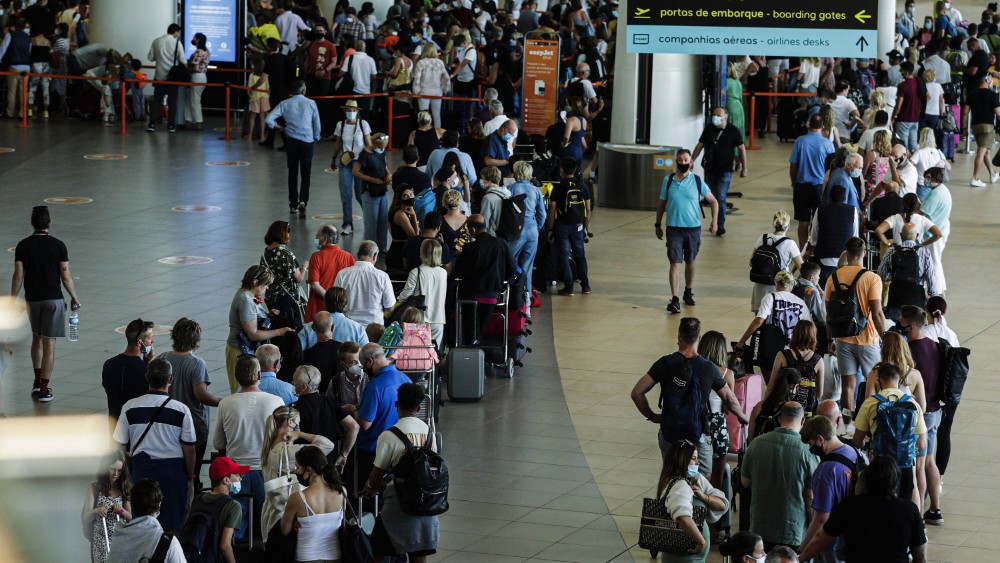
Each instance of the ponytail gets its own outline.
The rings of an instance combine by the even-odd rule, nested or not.
[[[329,486],[335,491],[340,492],[344,486],[340,475],[335,466],[331,464],[327,464],[323,469],[321,473],[325,482]]]
[[[299,412],[295,407],[283,405],[275,409],[273,413],[267,417],[265,425],[264,440],[262,444],[261,457],[261,466],[263,467],[267,465],[270,452],[272,448],[272,444],[277,435],[280,428],[286,424],[288,420],[299,416]]]

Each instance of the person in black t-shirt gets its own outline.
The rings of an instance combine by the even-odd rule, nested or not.
[[[429,175],[417,168],[417,163],[419,160],[419,153],[418,148],[414,145],[407,145],[402,151],[404,165],[399,167],[392,175],[392,186],[398,186],[407,185],[417,194],[428,188],[432,188],[432,182]]]
[[[441,243],[440,232],[441,226],[443,219],[440,213],[436,211],[432,211],[425,215],[423,225],[423,231],[416,236],[409,238],[406,243],[404,249],[404,266],[407,272],[421,265],[422,261],[420,257],[420,247],[424,240],[434,239]],[[448,246],[442,243],[442,265],[450,274],[452,258]]]
[[[360,429],[358,422],[345,410],[339,406],[335,405],[318,391],[320,380],[319,370],[310,365],[302,365],[294,373],[292,382],[299,400],[291,406],[298,408],[300,415],[300,428],[302,432],[324,436],[336,444],[338,436],[344,434],[339,448],[335,448],[327,457],[329,463],[336,466],[337,470],[342,472],[347,461],[348,455],[354,446]]]
[[[145,377],[148,363],[153,359],[153,322],[136,319],[128,324],[125,331],[127,345],[124,352],[106,361],[103,366],[102,375],[102,385],[107,395],[109,416],[115,420],[119,418],[124,404],[129,400],[146,394],[148,390],[148,383]]]
[[[305,364],[311,365],[318,369],[321,375],[321,380],[317,390],[325,394],[329,385],[333,384],[339,386],[339,381],[335,381],[336,376],[339,372],[339,360],[338,353],[341,343],[333,339],[332,333],[333,321],[331,313],[323,310],[314,314],[312,326],[317,338],[317,343],[303,353],[303,360]]]
[[[11,284],[11,296],[17,296],[23,284],[25,292],[32,334],[31,352],[34,377],[32,396],[41,402],[50,402],[53,398],[49,385],[53,369],[56,338],[65,337],[66,307],[60,286],[65,287],[71,298],[71,309],[76,312],[80,307],[68,261],[68,252],[64,243],[48,234],[51,221],[48,206],[35,206],[32,211],[31,222],[35,232],[31,236],[20,241],[15,250],[15,266]]]
[[[990,177],[989,183],[996,183],[1000,177],[1000,172],[995,173],[991,164],[990,151],[996,139],[996,132],[994,124],[994,116],[1000,116],[1000,98],[997,93],[992,91],[992,77],[987,74],[982,77],[978,84],[978,88],[967,90],[966,101],[963,110],[963,134],[969,133],[964,127],[969,120],[965,117],[971,115],[971,132],[975,137],[977,149],[974,161],[974,169],[970,186],[975,187],[984,187],[987,183],[979,178],[980,167],[984,164]]]
[[[854,563],[908,563],[912,555],[912,563],[925,563],[927,538],[919,509],[910,500],[898,498],[899,470],[895,462],[890,456],[879,456],[873,459],[868,469],[859,476],[858,496],[849,496],[833,509],[826,523],[799,555],[804,562],[815,557],[838,537],[843,536],[845,543],[845,560]]]
[[[703,153],[702,165],[705,173],[704,178],[714,196],[719,201],[718,228],[715,235],[720,236],[725,235],[726,199],[730,185],[735,161],[740,164],[740,177],[746,178],[748,174],[746,152],[742,136],[738,128],[728,122],[728,111],[722,107],[717,107],[713,111],[710,125],[705,127],[692,154],[692,161],[696,161],[699,155]],[[735,156],[738,150],[739,158]]]

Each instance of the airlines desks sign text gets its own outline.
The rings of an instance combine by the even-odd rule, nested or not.
[[[672,1],[638,0],[630,3],[627,19],[627,52],[632,53],[665,53],[719,55],[746,53],[767,56],[828,57],[875,57],[877,38],[877,2],[870,0],[846,0],[834,3],[796,0],[746,0],[739,2],[728,0],[708,0],[691,4]]]

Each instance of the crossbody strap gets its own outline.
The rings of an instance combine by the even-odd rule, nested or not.
[[[140,436],[135,445],[130,448],[131,452],[135,452],[143,441],[149,432],[164,408],[170,401],[170,397],[167,398],[159,407],[154,414],[144,431]]]

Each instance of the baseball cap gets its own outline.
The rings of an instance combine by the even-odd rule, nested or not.
[[[212,462],[209,469],[209,477],[214,480],[221,479],[233,474],[243,475],[249,472],[250,466],[239,465],[229,457],[217,457]]]

